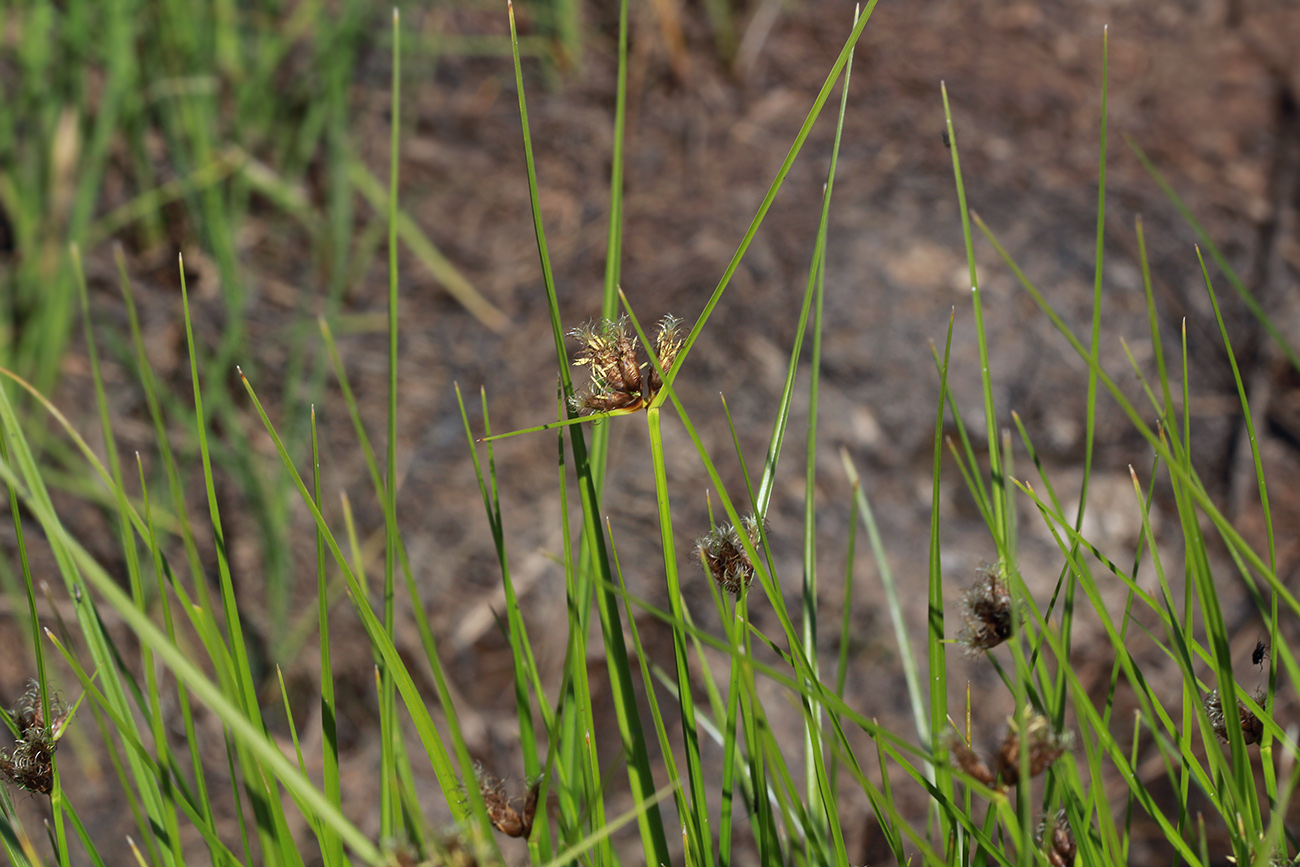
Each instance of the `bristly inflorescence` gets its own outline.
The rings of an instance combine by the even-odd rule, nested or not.
[[[1034,713],[1027,716],[1023,736],[1014,718],[1010,720],[1008,730],[999,749],[997,759],[999,780],[1008,785],[1016,785],[1020,779],[1020,757],[1023,741],[1027,742],[1028,760],[1028,773],[1030,778],[1040,775],[1067,750],[1072,741],[1072,733],[1055,731],[1047,717]]]
[[[746,552],[739,533],[732,524],[721,524],[714,527],[707,535],[696,542],[695,552],[702,565],[722,589],[738,597],[747,589],[753,580],[755,569]],[[758,520],[751,515],[742,519],[741,524],[752,546],[757,550],[760,542],[760,528]]]
[[[1227,743],[1229,739],[1227,720],[1219,691],[1215,689],[1210,691],[1204,698],[1204,707],[1211,725],[1215,733],[1222,742]],[[1238,698],[1238,722],[1246,745],[1257,743],[1263,738],[1263,724],[1255,714],[1249,710],[1242,701]],[[1255,703],[1263,708],[1267,699],[1265,692],[1261,689],[1254,694]]]
[[[40,685],[31,679],[10,714],[18,729],[18,738],[11,748],[0,750],[0,777],[19,788],[36,793],[49,794],[53,787],[53,757],[70,713],[69,707],[56,697],[51,697],[49,701],[50,721],[45,720]]]
[[[537,808],[540,788],[540,780],[534,781],[527,793],[521,810],[515,808],[507,794],[504,782],[486,771],[480,766],[476,766],[476,773],[480,792],[491,823],[499,831],[510,837],[527,839],[531,834]]]
[[[991,788],[1005,788],[1020,783],[1020,757],[1022,740],[1026,742],[1030,778],[1040,775],[1067,750],[1072,740],[1070,732],[1056,732],[1046,717],[1038,714],[1031,714],[1027,717],[1023,739],[1018,726],[1013,718],[995,756],[995,768],[990,768],[957,732],[950,732],[948,745],[954,764],[966,775]]]
[[[571,409],[581,414],[620,412],[632,413],[648,405],[663,387],[662,379],[652,364],[641,361],[640,343],[631,330],[627,316],[615,320],[603,319],[583,324],[569,332],[581,345],[574,364],[590,366],[590,381],[570,398]],[[656,328],[654,352],[664,372],[671,369],[682,346],[681,320],[669,315],[662,318]]]
[[[963,603],[967,622],[956,641],[965,646],[968,653],[973,655],[996,647],[1011,637],[1013,629],[1013,601],[1003,568],[999,565],[979,569],[979,578],[965,593]]]
[[[1049,830],[1046,816],[1041,820],[1037,828],[1035,837],[1040,847],[1044,849],[1049,864],[1053,867],[1071,867],[1075,862],[1077,851],[1077,844],[1065,810],[1063,809],[1057,812]]]

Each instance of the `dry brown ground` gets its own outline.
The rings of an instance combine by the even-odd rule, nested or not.
[[[1103,25],[1110,25],[1110,147],[1101,357],[1108,372],[1132,385],[1121,338],[1149,372],[1154,362],[1135,251],[1134,218],[1143,217],[1167,350],[1186,317],[1198,464],[1212,490],[1256,537],[1261,527],[1230,374],[1198,274],[1192,235],[1123,142],[1126,135],[1144,147],[1202,219],[1284,332],[1296,338],[1297,206],[1300,202],[1300,69],[1290,51],[1300,40],[1300,13],[1288,2],[947,2],[882,2],[858,49],[831,216],[817,486],[818,553],[828,655],[839,608],[850,494],[838,456],[845,448],[863,472],[915,634],[922,635],[937,376],[929,352],[956,307],[952,379],[958,406],[975,434],[983,432],[978,356],[938,83],[949,88],[969,199],[1079,335],[1088,329],[1093,275]],[[496,334],[462,311],[411,258],[403,260],[400,429],[401,522],[476,752],[501,775],[520,774],[508,649],[492,618],[501,605],[498,573],[451,387],[486,390],[496,431],[538,424],[554,415],[555,362],[530,220],[512,76],[507,61],[442,58],[435,73],[407,84],[402,198],[421,226],[510,321]],[[849,29],[853,4],[819,0],[782,11],[752,64],[737,77],[720,66],[694,4],[684,11],[686,64],[675,72],[655,23],[643,9],[634,18],[622,282],[643,318],[671,312],[693,321],[721,275]],[[833,129],[830,116],[818,125],[677,385],[734,495],[742,488],[717,394],[727,397],[751,469],[759,464],[778,398],[812,247]],[[603,271],[613,98],[612,20],[593,11],[583,69],[549,90],[533,75],[530,108],[546,224],[564,319],[572,325],[596,315]],[[1067,500],[1083,467],[1085,369],[983,242],[977,244],[998,414],[1019,413]],[[564,607],[554,438],[540,434],[500,443],[496,453],[511,560],[547,685],[555,686],[562,661]],[[1221,278],[1220,296],[1263,432],[1286,575],[1297,560],[1293,528],[1300,505],[1286,484],[1300,469],[1300,385]],[[646,432],[637,417],[615,420],[606,510],[632,592],[662,604],[663,587]],[[897,729],[910,730],[897,654],[873,561],[858,544],[849,703]],[[1127,467],[1149,474],[1152,454],[1109,399],[1099,409],[1092,497],[1086,534],[1120,563],[1131,562],[1139,530]],[[266,379],[286,364],[284,329],[301,318],[301,273],[292,235],[259,232],[242,249],[253,299],[249,320]],[[350,703],[343,708],[349,814],[375,833],[370,655],[354,627],[337,660]],[[775,555],[790,605],[797,604],[807,399],[798,399],[770,518]],[[951,464],[943,480],[944,564],[955,602],[977,566],[995,556],[987,533]],[[135,261],[148,341],[169,382],[185,379],[177,296],[167,269]],[[382,526],[340,400],[320,406],[329,486],[350,492],[366,532]],[[679,551],[706,528],[706,477],[677,422],[668,419],[665,431]],[[381,333],[343,336],[347,365],[381,448],[386,355]],[[1046,594],[1060,571],[1060,555],[1036,516],[1022,503],[1022,568],[1033,590]],[[386,165],[385,71],[358,80],[356,121],[377,171]],[[952,686],[976,685],[976,718],[992,731],[1011,706],[984,661],[952,660]],[[844,817],[856,863],[885,858],[863,797],[845,789]],[[1083,617],[1072,662],[1087,683],[1104,684],[1112,662],[1094,618]],[[1221,580],[1244,668],[1259,629],[1234,572],[1224,567]],[[242,526],[229,490],[237,581],[257,580],[256,528]],[[379,259],[346,299],[350,313],[381,313],[387,275]],[[138,396],[118,404],[128,449],[148,443]],[[110,321],[122,320],[111,273],[100,267],[93,304]],[[671,639],[654,619],[639,622],[656,662],[671,667]],[[698,620],[709,623],[708,589],[697,583],[685,591]],[[72,357],[66,401],[86,394],[85,365]],[[1161,863],[1140,829],[1132,863]],[[115,557],[104,521],[82,514],[92,535],[98,525],[105,559]],[[301,563],[312,563],[309,522],[298,514]],[[1150,678],[1174,677],[1167,660],[1151,649]],[[286,661],[309,696],[311,661]],[[600,745],[606,762],[617,756],[611,716]],[[797,743],[795,709],[777,723]],[[216,294],[199,268],[198,298]],[[414,656],[419,644],[409,624],[402,637]],[[901,786],[899,797],[920,805],[920,793]],[[429,816],[445,815],[430,788]],[[501,30],[496,18],[463,24]],[[1162,765],[1143,765],[1157,787]],[[275,628],[250,612],[256,631]]]

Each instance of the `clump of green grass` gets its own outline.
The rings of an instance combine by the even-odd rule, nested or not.
[[[1181,383],[1166,370],[1144,253],[1145,292],[1160,365],[1155,383],[1133,364],[1149,406],[1136,407],[1100,363],[1106,147],[1103,97],[1094,305],[1088,342],[1071,332],[984,222],[969,216],[951,114],[946,127],[970,267],[974,324],[980,345],[988,454],[979,454],[946,382],[953,327],[936,362],[932,519],[925,640],[912,641],[865,487],[846,456],[856,495],[846,506],[866,528],[885,589],[914,728],[893,732],[844,699],[848,612],[833,677],[818,632],[815,505],[816,431],[828,220],[854,48],[875,6],[863,9],[735,254],[685,336],[668,320],[651,341],[618,285],[628,8],[622,3],[608,260],[600,319],[575,331],[581,347],[571,360],[551,272],[518,51],[513,54],[532,208],[562,391],[556,405],[558,442],[566,611],[565,660],[559,684],[543,682],[513,579],[493,452],[494,436],[484,394],[478,431],[462,399],[462,419],[502,577],[526,791],[518,798],[474,762],[396,518],[396,460],[399,204],[400,64],[393,64],[391,172],[383,203],[389,250],[387,447],[381,463],[370,443],[327,320],[321,339],[355,424],[385,520],[383,590],[370,590],[350,510],[339,527],[325,519],[314,411],[301,442],[282,436],[258,397],[256,372],[236,372],[282,463],[276,494],[311,516],[316,530],[322,771],[314,781],[287,696],[283,705],[293,752],[271,738],[226,554],[209,412],[228,370],[221,349],[206,359],[196,345],[182,267],[193,425],[209,514],[201,521],[185,514],[175,447],[157,424],[173,513],[152,495],[141,458],[129,484],[116,457],[91,317],[83,316],[108,466],[39,389],[8,370],[0,394],[0,468],[14,519],[38,682],[8,721],[24,746],[4,754],[0,772],[48,801],[50,858],[42,857],[7,794],[0,798],[0,845],[13,864],[73,863],[75,847],[101,865],[100,844],[82,824],[78,791],[60,770],[53,748],[72,717],[52,696],[48,646],[83,692],[136,830],[131,842],[139,864],[180,865],[204,856],[215,864],[499,864],[503,837],[525,840],[530,863],[618,864],[621,827],[635,825],[638,863],[695,865],[848,863],[843,803],[861,793],[898,864],[1128,864],[1137,816],[1157,826],[1165,846],[1186,864],[1282,862],[1299,848],[1282,821],[1300,775],[1294,735],[1273,718],[1296,665],[1278,618],[1300,606],[1278,575],[1265,472],[1250,429],[1269,550],[1254,551],[1207,494],[1191,458],[1185,340]],[[698,432],[707,410],[684,405],[673,384],[693,374],[689,359],[808,135],[837,86],[841,88],[836,136],[786,380],[762,464],[752,476],[738,446],[745,490],[728,490]],[[1078,509],[1068,513],[1021,420],[1013,417],[1019,449],[994,403],[972,237],[977,227],[1088,368],[1086,478]],[[379,839],[370,839],[342,810],[332,665],[330,584],[339,583],[377,661]],[[628,592],[602,504],[611,426],[646,422],[668,606],[662,610]],[[1080,534],[1098,405],[1105,391],[1156,455],[1147,480],[1132,472],[1143,532],[1130,569],[1117,565]],[[111,496],[127,572],[125,590],[60,522],[34,433],[52,419]],[[669,404],[711,480],[722,512],[694,555],[713,577],[713,612],[689,610],[683,592],[671,501],[696,494],[670,488],[662,429]],[[811,340],[801,596],[791,611],[763,520],[770,506],[807,334]],[[947,447],[984,519],[997,560],[966,595],[964,617],[949,617],[945,599],[961,580],[942,574],[939,475]],[[1238,685],[1210,545],[1223,545],[1239,577],[1256,588],[1272,636],[1267,689],[1252,696]],[[975,733],[954,724],[947,645],[958,640],[993,669],[1014,706],[1005,734],[987,761],[971,745]],[[1050,599],[1034,598],[1020,572],[1015,514],[1028,503],[1060,546],[1061,573]],[[35,522],[76,611],[76,624],[45,631],[25,544]],[[1094,695],[1071,664],[1074,622],[1087,609],[1104,628],[1112,671],[1108,691]],[[434,718],[394,635],[400,595],[416,626],[443,718]],[[1150,680],[1127,643],[1141,622],[1179,672],[1176,693]],[[1171,491],[1182,563],[1169,563],[1151,528],[1152,485]],[[638,620],[649,616],[672,634],[673,669],[661,670],[646,653]],[[617,728],[617,753],[600,755],[594,737],[599,692],[609,693]],[[1157,801],[1135,765],[1144,746],[1160,758],[1173,801]],[[221,722],[224,765],[214,770],[195,702]],[[212,596],[195,552],[199,533],[215,540],[218,596]],[[425,819],[430,775],[452,817],[452,828],[430,827]],[[135,326],[131,332],[142,389],[155,407],[158,389]],[[798,744],[779,741],[772,720],[793,705],[801,727]],[[1128,591],[1123,611],[1111,610],[1100,589],[1116,581]],[[231,217],[218,199],[204,212],[214,233]],[[1113,718],[1121,691],[1138,707],[1131,723]],[[109,611],[126,624],[138,649],[104,626]],[[570,363],[591,368],[592,384],[575,390]],[[1016,456],[1028,454],[1037,482],[1017,476]],[[751,614],[761,605],[775,629],[762,631]],[[79,266],[72,274],[84,314],[88,311]],[[213,51],[233,63],[239,56],[217,38]],[[571,492],[577,491],[579,526],[569,525]],[[400,58],[401,26],[394,15],[392,51]],[[234,827],[220,818],[218,804],[233,805]],[[1249,399],[1238,375],[1243,414],[1250,425]],[[925,800],[923,812],[904,812],[911,796]],[[1126,794],[1119,808],[1106,799],[1118,785]],[[184,738],[166,730],[178,712]],[[202,114],[186,130],[204,133]]]

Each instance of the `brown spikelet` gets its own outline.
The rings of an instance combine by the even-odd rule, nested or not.
[[[626,317],[613,321],[606,319],[585,323],[568,333],[581,344],[574,364],[590,366],[590,382],[571,397],[571,405],[575,411],[583,414],[621,410],[633,411],[640,408],[642,401],[642,387],[640,367],[637,362],[637,342],[630,332]]]
[[[707,535],[696,542],[695,549],[696,555],[708,574],[726,591],[738,597],[751,584],[754,574],[754,567],[745,550],[739,533],[732,524],[721,524],[714,527]],[[759,525],[757,519],[751,516],[742,519],[742,526],[751,544],[757,548],[760,540]]]
[[[967,623],[957,638],[957,642],[965,646],[968,654],[974,655],[996,647],[1011,637],[1013,628],[1012,597],[1001,565],[980,569],[977,580],[966,592],[962,601]]]
[[[1036,714],[1029,714],[1026,720],[1024,739],[1028,741],[1029,777],[1035,777],[1042,773],[1066,751],[1071,740],[1069,733],[1054,731],[1046,717]],[[1013,718],[997,753],[998,778],[1006,785],[1017,785],[1020,777],[1020,757],[1022,736]]]
[[[499,831],[510,837],[527,839],[531,834],[537,807],[540,788],[540,780],[533,783],[526,796],[522,811],[516,809],[506,794],[504,782],[488,773],[480,767],[477,770],[479,787],[491,823]]]
[[[1046,818],[1040,821],[1036,834],[1036,839],[1040,847],[1044,848],[1048,863],[1055,867],[1073,867],[1077,853],[1077,845],[1065,809],[1057,812],[1049,831]]]
[[[947,738],[947,746],[949,750],[954,764],[966,775],[989,787],[994,787],[996,780],[995,775],[958,732],[949,730]]]
[[[41,690],[36,680],[30,680],[25,690],[10,713],[18,729],[18,738],[11,748],[0,750],[0,778],[27,791],[49,795],[53,787],[53,757],[70,713],[68,708],[58,697],[50,697],[49,704],[51,720],[47,725],[44,713]]]
[[[1229,740],[1227,721],[1219,691],[1215,689],[1210,691],[1204,699],[1203,704],[1212,727],[1219,739],[1226,744]],[[1238,698],[1238,721],[1246,745],[1258,743],[1263,737],[1263,724],[1255,714],[1248,709],[1242,701]],[[1255,703],[1263,708],[1267,699],[1265,691],[1259,688],[1254,695]]]
[[[581,344],[573,364],[590,367],[590,381],[573,395],[569,404],[579,414],[622,412],[628,414],[648,405],[662,387],[662,380],[651,364],[641,361],[641,345],[631,330],[628,320],[626,316],[614,320],[602,319],[584,324],[567,333]],[[680,321],[669,314],[659,321],[655,341],[655,353],[665,372],[671,369],[681,348]]]
[[[655,342],[655,353],[662,369],[666,372],[672,369],[683,342],[683,338],[680,332],[681,320],[671,315],[665,315],[658,324]],[[652,364],[648,374],[648,393],[647,400],[652,399],[662,387],[662,380]]]

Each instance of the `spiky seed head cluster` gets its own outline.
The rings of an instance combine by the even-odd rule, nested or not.
[[[56,697],[50,699],[49,708],[52,719],[47,723],[42,705],[42,692],[36,680],[29,680],[27,687],[10,713],[18,728],[19,737],[11,748],[0,750],[0,777],[19,788],[36,793],[49,794],[53,786],[53,755],[57,748],[70,712],[69,707]]]
[[[1044,847],[1047,860],[1054,867],[1073,867],[1077,853],[1077,845],[1065,809],[1057,812],[1049,832],[1046,816],[1041,820],[1036,831],[1036,839],[1040,847]]]
[[[996,754],[996,769],[991,769],[956,732],[949,733],[948,746],[954,763],[965,774],[991,788],[1005,788],[1020,783],[1020,755],[1022,736],[1013,717]],[[1030,714],[1026,721],[1024,738],[1029,752],[1029,777],[1035,777],[1042,773],[1067,750],[1072,740],[1070,732],[1055,732],[1046,718],[1038,714]]]
[[[507,795],[504,782],[486,771],[480,765],[475,768],[480,791],[490,821],[496,829],[510,837],[527,839],[531,834],[537,807],[540,788],[540,780],[534,782],[526,795],[522,810],[516,809]]]
[[[1226,744],[1229,740],[1229,736],[1226,716],[1223,709],[1222,700],[1218,690],[1214,688],[1204,697],[1203,704],[1212,728],[1220,740]],[[1263,724],[1255,714],[1249,710],[1242,701],[1238,699],[1238,720],[1246,746],[1257,743],[1263,738]],[[1263,689],[1258,689],[1254,695],[1255,703],[1263,708],[1268,697]]]
[[[973,655],[996,647],[1011,637],[1013,626],[1012,598],[1003,567],[999,565],[979,569],[977,581],[965,592],[963,606],[967,623],[957,637],[957,642],[965,646],[968,654]]]
[[[662,387],[662,380],[652,365],[641,361],[639,341],[632,332],[627,317],[623,316],[616,320],[602,319],[586,323],[568,332],[580,345],[574,364],[590,367],[590,381],[572,396],[570,404],[574,411],[583,414],[618,412],[632,413],[649,404]],[[682,346],[681,320],[667,314],[657,325],[655,339],[655,355],[666,372],[671,369]]]
[[[1008,785],[1017,785],[1020,777],[1020,756],[1022,739],[1028,742],[1029,777],[1035,777],[1042,773],[1067,750],[1072,740],[1070,732],[1055,732],[1047,718],[1035,713],[1027,716],[1024,734],[1021,733],[1013,717],[1009,722],[1009,727],[998,752],[998,777]]]
[[[722,589],[738,597],[749,587],[753,580],[755,569],[746,552],[739,533],[733,525],[727,523],[715,526],[707,535],[696,542],[695,552],[702,565]],[[758,520],[752,515],[742,519],[741,524],[752,546],[756,549],[760,541],[760,528]]]

